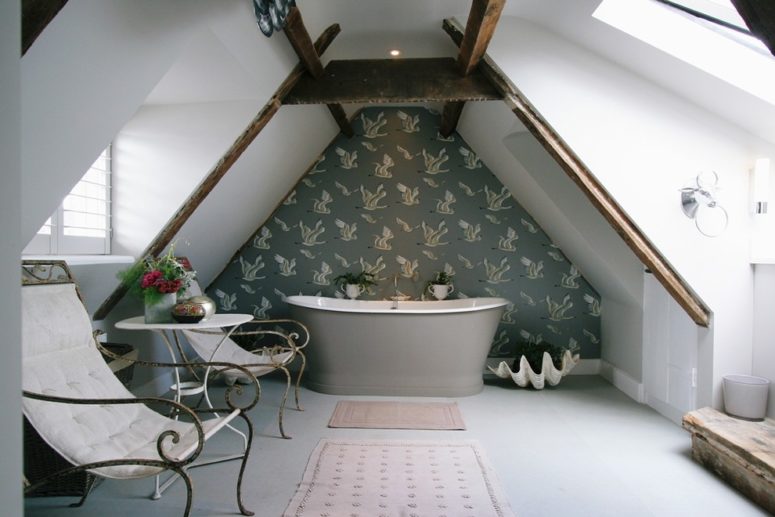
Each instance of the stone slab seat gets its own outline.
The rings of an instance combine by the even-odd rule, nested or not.
[[[731,417],[717,410],[707,407],[685,414],[681,425],[692,434],[692,454],[695,460],[714,472],[731,485],[771,513],[775,515],[775,420],[768,418],[762,421],[748,421]]]
[[[167,468],[178,471],[170,461],[165,461],[157,451],[157,440],[164,431],[175,431],[181,437],[176,444],[170,435],[164,438],[161,448],[173,462],[192,461],[201,450],[197,428],[185,415],[179,420],[167,417],[153,410],[127,390],[101,356],[93,337],[90,319],[79,297],[75,283],[24,284],[22,291],[22,380],[24,390],[35,394],[78,399],[128,399],[135,403],[78,404],[37,400],[24,396],[23,412],[40,436],[65,459],[76,466],[107,461],[129,461],[140,460],[164,462],[165,468],[155,465],[120,464],[89,469],[94,475],[111,478],[138,478],[156,475]],[[248,427],[253,428],[240,409],[233,408],[200,422],[205,441],[239,415],[246,420]],[[238,503],[243,514],[251,515],[242,504],[240,495],[242,476],[250,448],[250,441],[241,456],[242,464],[237,482]],[[190,481],[182,470],[189,488],[185,516],[189,512],[191,501]]]

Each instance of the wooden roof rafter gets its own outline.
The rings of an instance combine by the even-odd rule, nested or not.
[[[473,0],[462,39],[459,45],[459,50],[457,62],[460,74],[465,77],[475,71],[491,40],[505,4],[505,0]],[[439,132],[444,137],[449,136],[456,128],[464,106],[464,102],[458,101],[450,101],[445,104],[442,114],[442,120]]]
[[[284,31],[301,62],[314,79],[318,79],[325,73],[318,53],[313,45],[309,34],[304,24],[298,7],[294,6],[289,13]],[[341,130],[348,138],[354,136],[354,131],[341,104],[337,103],[327,103],[327,107],[337,123]]]
[[[710,323],[710,310],[621,207],[567,143],[559,135],[522,93],[485,53],[479,66],[483,74],[488,77],[503,96],[506,103],[523,124],[569,177],[573,180],[598,211],[608,222],[645,266],[649,269],[663,286],[696,324],[707,328]],[[464,39],[460,23],[453,19],[444,19],[443,28],[457,45]]]

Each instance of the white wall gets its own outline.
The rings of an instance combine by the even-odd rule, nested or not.
[[[114,252],[136,256],[140,254],[261,109],[298,60],[284,37],[266,38],[258,31],[248,2],[229,3],[229,8],[210,15],[148,96],[145,103],[119,132],[114,145]],[[190,257],[203,285],[207,285],[270,213],[338,130],[325,108],[310,106],[285,106],[269,123],[176,236],[176,253]],[[141,205],[134,201],[139,198],[145,200]]]
[[[280,110],[224,178],[181,229],[178,235],[179,240],[189,243],[185,249],[192,261],[203,287],[208,285],[226,266],[235,253],[266,220],[340,130],[324,106],[284,106]]]
[[[142,106],[114,139],[113,218],[113,252],[137,257],[161,228],[171,217],[239,135],[262,106],[261,101],[235,101],[229,102]],[[183,243],[179,243],[178,253],[185,254]]]
[[[22,239],[28,241],[76,182],[132,115],[184,48],[192,35],[209,13],[238,8],[239,2],[208,2],[204,0],[134,0],[130,2],[119,0],[71,0],[48,26],[22,59],[22,207]]]
[[[115,141],[114,168],[114,252],[137,257],[239,135],[264,104],[260,101],[234,101],[230,102],[144,106],[122,130]],[[207,285],[226,265],[234,253],[263,222],[337,132],[335,124],[325,108],[312,106],[285,106],[279,111],[183,227],[176,237],[176,253],[190,257],[203,285]]]
[[[22,499],[21,480],[22,464],[21,407],[20,290],[19,256],[21,252],[19,195],[21,178],[20,143],[20,68],[19,64],[20,48],[20,13],[19,2],[0,2],[0,146],[2,187],[0,191],[0,233],[2,240],[0,247],[0,290],[3,294],[0,303],[0,326],[3,330],[3,355],[0,364],[0,409],[4,416],[0,420],[0,496],[3,515],[14,517],[22,515]]]
[[[601,295],[602,319],[602,346],[601,357],[638,382],[641,378],[642,265],[604,219],[591,205],[583,194],[519,122],[503,101],[480,103],[468,103],[463,112],[458,129],[462,136],[476,150],[487,165],[579,269]]]
[[[773,315],[775,311],[775,265],[765,265],[761,264],[755,266],[754,295],[755,310],[754,317],[754,336],[753,369],[752,374],[769,379],[771,383],[767,415],[775,419],[775,319]]]
[[[723,371],[750,372],[752,355],[751,319],[753,294],[753,280],[749,262],[748,171],[754,160],[753,150],[765,146],[761,141],[619,67],[527,22],[504,16],[489,48],[490,55],[570,145],[604,185],[713,311],[713,333],[701,333],[699,349],[700,381],[698,403],[703,405],[720,403],[720,377]],[[719,175],[722,189],[718,198],[730,214],[730,226],[720,238],[712,239],[701,236],[680,211],[678,189],[701,170],[715,170]]]

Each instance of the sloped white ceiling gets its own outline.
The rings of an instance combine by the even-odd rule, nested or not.
[[[640,76],[643,80],[654,83],[679,96],[685,101],[723,118],[732,124],[770,143],[775,143],[775,107],[759,98],[606,24],[592,17],[601,0],[508,1],[505,12],[509,15],[526,19],[545,29],[629,70]]]
[[[265,96],[260,79],[249,73],[211,30],[205,29],[193,39],[180,57],[146,98],[143,104],[152,105],[199,103],[260,99]]]

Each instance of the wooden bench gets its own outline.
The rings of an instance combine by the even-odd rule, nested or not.
[[[754,422],[731,417],[714,409],[707,407],[686,414],[683,418],[683,427],[692,434],[692,452],[693,458],[771,513],[775,514],[775,419]]]

